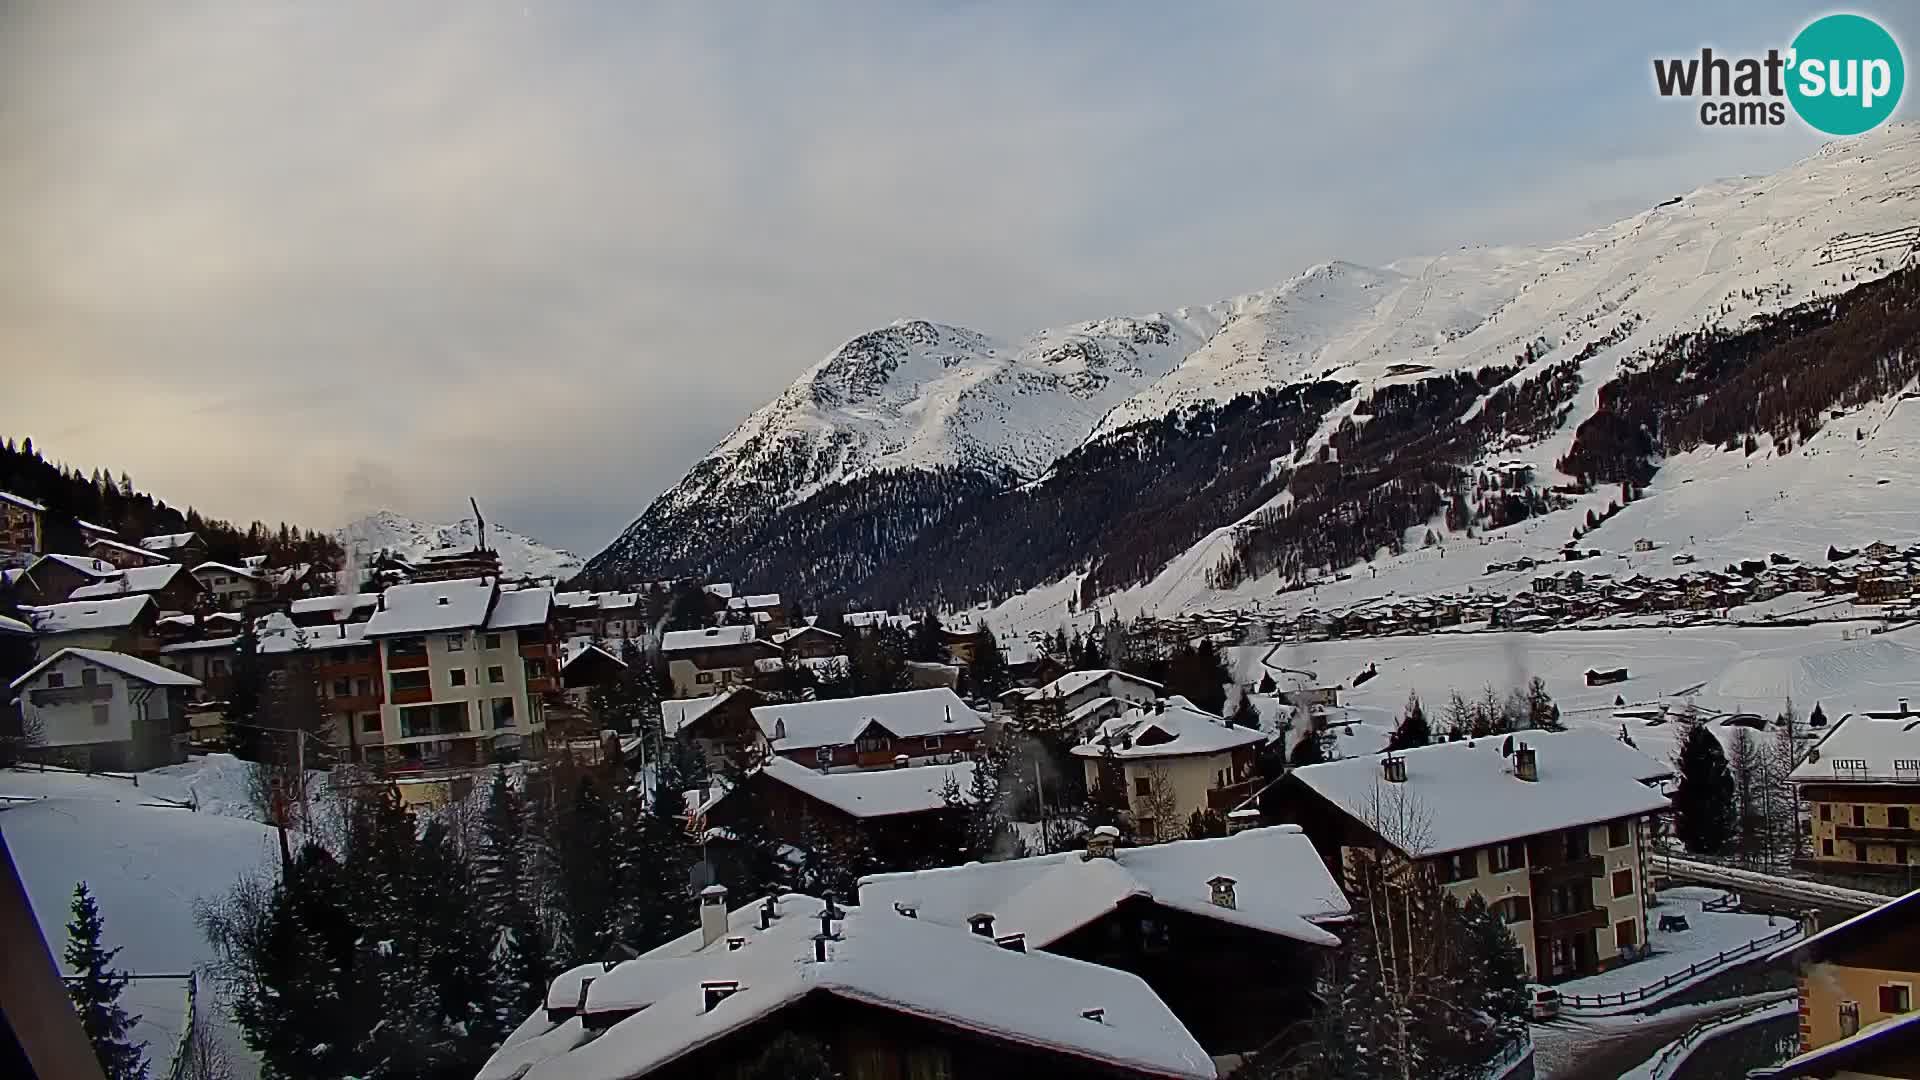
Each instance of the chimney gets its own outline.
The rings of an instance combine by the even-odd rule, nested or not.
[[[994,937],[993,930],[994,916],[989,913],[977,913],[967,920],[971,932],[977,935],[990,938]]]
[[[994,937],[994,941],[996,945],[1005,950],[1021,953],[1026,952],[1025,936],[1023,932]]]
[[[1407,778],[1406,763],[1404,757],[1388,756],[1382,761],[1383,776],[1388,783],[1404,783]]]
[[[1216,906],[1231,910],[1236,908],[1235,886],[1236,880],[1230,876],[1220,875],[1209,879],[1208,883],[1211,893],[1211,902]]]
[[[1091,1008],[1082,1011],[1081,1014],[1083,1018],[1096,1023],[1104,1023],[1104,1010],[1101,1008]]]
[[[894,768],[898,769],[907,768],[911,762],[907,754],[898,754],[893,760]]]
[[[1104,858],[1113,859],[1115,844],[1119,836],[1119,830],[1113,826],[1100,826],[1090,834],[1084,859]]]
[[[726,935],[728,916],[726,904],[727,889],[721,885],[716,884],[705,887],[699,894],[699,908],[702,948],[710,946]]]
[[[701,982],[704,1004],[703,1012],[710,1012],[721,1002],[739,991],[738,980],[706,980]]]
[[[760,927],[763,931],[769,929],[777,914],[774,896],[769,895],[764,901],[760,910]]]
[[[831,939],[829,935],[822,934],[814,936],[814,958],[816,962],[825,963],[828,959],[828,943]]]
[[[896,912],[902,916],[909,918],[917,918],[917,907],[896,902],[894,904]]]
[[[1261,813],[1257,808],[1251,807],[1241,809],[1230,812],[1227,816],[1227,827],[1230,835],[1260,826]]]
[[[1902,717],[1910,715],[1909,699],[1902,696],[1898,701],[1899,712]]]
[[[1514,756],[1515,777],[1526,782],[1538,782],[1537,753],[1535,748],[1529,746],[1523,741],[1516,745]]]
[[[586,1006],[590,987],[595,980],[591,976],[582,979],[576,1004],[576,1011],[584,1014]]]

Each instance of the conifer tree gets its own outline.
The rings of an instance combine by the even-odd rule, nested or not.
[[[149,1070],[142,1053],[146,1043],[133,1044],[128,1037],[140,1017],[130,1016],[118,1001],[127,984],[128,976],[110,966],[122,948],[106,949],[103,944],[104,921],[84,881],[75,886],[63,960],[74,977],[67,988],[107,1080],[144,1080]]]
[[[1400,723],[1389,739],[1386,750],[1390,752],[1428,745],[1432,740],[1432,732],[1422,704],[1416,692],[1410,691]]]
[[[983,620],[978,627],[978,640],[974,653],[970,676],[975,693],[990,699],[996,697],[1007,688],[1007,674],[1004,656],[1001,651],[990,627]]]
[[[488,944],[488,997],[483,1015],[475,1033],[489,1044],[498,1044],[542,999],[545,987],[547,941],[533,906],[533,891],[526,851],[526,813],[521,798],[508,781],[504,770],[496,770],[474,850],[474,881],[482,922],[492,936]]]
[[[1695,723],[1686,732],[1678,760],[1679,784],[1672,801],[1676,814],[1676,834],[1689,851],[1700,854],[1716,854],[1724,850],[1735,836],[1735,785],[1726,756],[1718,741],[1704,724]]]

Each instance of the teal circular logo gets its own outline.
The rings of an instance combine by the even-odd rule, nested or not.
[[[1818,19],[1804,27],[1792,42],[1791,69],[1787,89],[1790,102],[1802,120],[1822,133],[1839,136],[1857,135],[1873,129],[1888,119],[1901,97],[1904,84],[1904,66],[1899,46],[1890,34],[1875,21],[1856,14],[1833,14]]]

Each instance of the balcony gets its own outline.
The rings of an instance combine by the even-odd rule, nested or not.
[[[469,709],[464,702],[454,702],[400,708],[400,738],[425,738],[472,734]]]
[[[1913,844],[1920,844],[1920,833],[1908,828],[1900,828],[1880,826],[1861,826],[1842,824],[1836,826],[1836,834],[1839,839],[1848,841],[1863,842]]]
[[[405,652],[389,651],[386,660],[386,667],[390,670],[406,670],[427,668],[429,664],[429,659],[426,651],[422,650],[418,652]]]
[[[1549,862],[1534,861],[1529,868],[1536,888],[1556,882],[1586,878],[1596,878],[1604,875],[1605,865],[1604,858],[1596,854],[1581,857]]]
[[[112,701],[113,687],[111,683],[36,689],[30,693],[30,702],[37,707],[52,707],[80,703],[94,703]]]
[[[1555,937],[1582,932],[1590,932],[1608,927],[1609,914],[1605,909],[1595,907],[1578,911],[1556,914],[1540,911],[1535,911],[1534,930],[1538,937]]]

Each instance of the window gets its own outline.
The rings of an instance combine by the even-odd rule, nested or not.
[[[380,733],[382,726],[380,714],[376,712],[371,712],[363,715],[361,722],[361,730],[365,733]]]
[[[1852,808],[1852,824],[1856,827],[1863,827],[1867,824],[1866,819],[1866,807],[1863,805],[1854,805]]]
[[[370,677],[361,677],[357,680],[356,687],[358,696],[365,697],[371,696],[373,692],[372,681]]]
[[[1136,833],[1139,837],[1158,839],[1156,818],[1150,816],[1136,818],[1135,826]]]
[[[103,725],[110,722],[110,705],[102,703],[93,705],[92,710],[92,722],[97,725]]]
[[[1141,797],[1147,797],[1151,795],[1151,782],[1149,777],[1143,775],[1134,777],[1134,783],[1135,795]]]
[[[451,652],[462,651],[465,644],[465,634],[448,634],[446,640],[446,649]]]
[[[1488,849],[1491,872],[1498,873],[1509,871],[1522,864],[1523,858],[1523,849],[1519,841],[1498,845]]]
[[[1881,985],[1878,990],[1879,1011],[1884,1014],[1901,1014],[1911,1011],[1911,985],[1904,983],[1895,983]]]
[[[1631,869],[1622,869],[1612,873],[1612,897],[1618,899],[1632,895],[1634,890],[1633,881],[1633,874]]]
[[[1631,842],[1631,822],[1624,820],[1609,822],[1609,847],[1614,848],[1628,847]]]
[[[1891,806],[1886,809],[1887,817],[1887,827],[1891,829],[1910,829],[1910,815],[1909,808],[1905,806]]]
[[[47,688],[61,688],[65,686],[65,681],[64,674],[59,672],[50,672],[47,676]]]
[[[515,711],[513,698],[509,697],[489,699],[488,706],[489,726],[496,729],[511,728],[514,724]]]
[[[430,685],[429,674],[426,670],[407,670],[393,673],[391,677],[393,691],[421,690],[428,689]]]
[[[864,736],[856,740],[856,749],[862,753],[875,753],[886,752],[892,748],[892,741],[890,736],[877,734]]]
[[[696,683],[701,684],[711,684],[714,680],[714,672],[702,671],[696,674]]]
[[[211,659],[209,666],[209,670],[211,674],[221,675],[227,673],[227,659],[220,657],[216,657]]]
[[[504,670],[504,666],[494,665],[487,668],[487,682],[495,684],[504,683],[505,679]]]
[[[1819,817],[1821,821],[1831,822],[1832,818],[1832,805],[1823,803],[1819,805]]]
[[[547,671],[547,661],[538,659],[528,659],[523,661],[525,676],[528,680],[538,679],[546,677]]]
[[[1455,853],[1445,857],[1442,867],[1446,882],[1456,882],[1470,879],[1477,876],[1477,852],[1468,851]]]
[[[98,685],[98,672],[90,666],[81,670],[81,685],[89,687]]]
[[[1566,829],[1563,833],[1564,855],[1566,860],[1570,861],[1587,858],[1590,853],[1588,829],[1582,828]]]
[[[334,697],[346,697],[351,695],[352,689],[351,680],[344,678],[334,679],[332,686],[332,692]]]
[[[938,751],[941,747],[941,736],[937,735],[926,736],[923,742],[923,749],[930,751]]]
[[[1638,943],[1638,925],[1636,921],[1630,919],[1621,921],[1615,924],[1614,929],[1616,948],[1622,950],[1630,949],[1636,947]]]
[[[464,687],[467,683],[467,672],[463,669],[452,669],[449,673],[449,682],[451,687]]]
[[[485,635],[484,642],[484,648],[488,650],[498,650],[501,646],[501,635],[497,633],[490,633]]]
[[[1822,840],[1821,848],[1822,846],[1821,854],[1826,857],[1831,857],[1835,854],[1834,847],[1834,841],[1830,838]]]
[[[834,755],[833,748],[828,746],[823,746],[816,749],[816,762],[823,764],[829,764],[833,759]]]
[[[1494,908],[1505,923],[1510,924],[1529,921],[1531,917],[1531,905],[1530,898],[1523,896],[1505,897],[1495,904]]]

